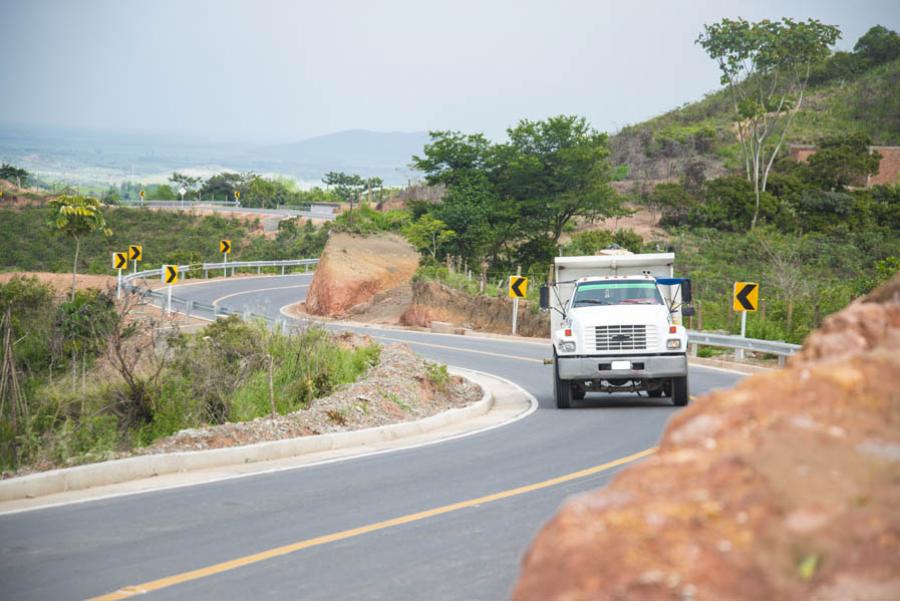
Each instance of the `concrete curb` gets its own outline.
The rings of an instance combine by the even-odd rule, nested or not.
[[[479,374],[458,368],[448,367],[448,371],[478,385],[484,393],[480,400],[465,407],[456,408],[418,420],[346,432],[340,432],[226,448],[139,456],[32,474],[0,481],[0,502],[37,497],[58,493],[107,485],[172,473],[283,459],[316,452],[357,447],[422,434],[483,415],[491,409],[494,403],[493,394],[479,380]]]

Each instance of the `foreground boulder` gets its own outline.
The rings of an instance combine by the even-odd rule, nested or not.
[[[343,316],[354,306],[367,303],[377,294],[392,289],[409,281],[417,269],[419,256],[416,250],[401,237],[391,234],[382,234],[375,236],[361,236],[343,233],[335,233],[330,236],[322,255],[307,296],[306,311],[312,314],[333,317]]]
[[[785,369],[748,378],[733,389],[708,394],[670,420],[657,455],[621,472],[607,488],[570,499],[540,533],[527,554],[513,598],[524,601],[629,599],[652,600],[812,599],[822,601],[900,599],[900,277],[827,320]]]

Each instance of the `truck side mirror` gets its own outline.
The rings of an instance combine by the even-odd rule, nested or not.
[[[683,279],[681,286],[681,302],[685,304],[692,302],[692,288],[690,279]]]
[[[540,288],[540,309],[549,309],[550,304],[550,300],[549,287],[546,285],[542,285]]]
[[[685,306],[681,308],[681,313],[683,317],[691,317],[695,315],[695,309],[689,306]]]

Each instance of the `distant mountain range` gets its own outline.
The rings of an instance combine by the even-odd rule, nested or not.
[[[180,139],[169,139],[161,136],[116,134],[0,125],[0,161],[11,163],[29,170],[45,180],[84,184],[112,184],[130,180],[147,182],[162,181],[175,170],[206,176],[224,170],[286,175],[310,184],[318,183],[327,171],[344,171],[368,177],[380,176],[388,185],[406,183],[411,173],[408,167],[413,155],[421,154],[429,138],[427,132],[380,132],[364,130],[348,130],[291,143],[253,147]]]

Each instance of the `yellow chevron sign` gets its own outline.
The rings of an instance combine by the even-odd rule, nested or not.
[[[524,298],[527,294],[528,280],[526,277],[518,276],[510,276],[508,293],[510,298]]]
[[[753,312],[757,311],[759,303],[759,284],[752,282],[736,282],[734,285],[733,300],[733,311],[744,311]]]
[[[163,278],[165,283],[168,284],[176,283],[179,279],[179,271],[177,265],[165,265],[163,269]]]
[[[129,245],[129,259],[133,261],[142,261],[142,245]]]
[[[112,261],[113,269],[123,269],[127,268],[128,261],[126,252],[112,252]]]

